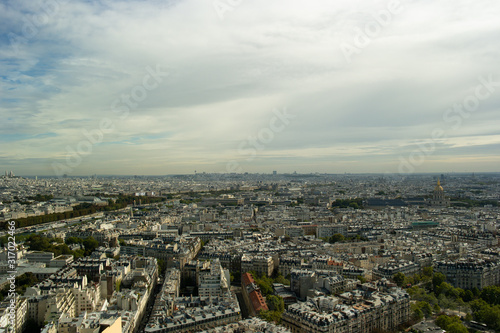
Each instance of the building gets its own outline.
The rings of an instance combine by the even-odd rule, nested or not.
[[[112,333],[122,333],[122,323],[121,316],[116,314],[107,314],[103,312],[94,312],[89,314],[85,313],[78,318],[72,318],[65,315],[61,316],[57,324],[57,332],[60,333],[87,332]]]
[[[313,270],[322,270],[333,271],[339,274],[342,274],[344,266],[342,262],[340,262],[336,261],[329,257],[328,258],[320,257],[316,257],[311,260],[311,266]]]
[[[76,268],[77,274],[81,276],[86,275],[89,279],[93,279],[97,276],[100,276],[103,272],[105,268],[110,266],[110,262],[109,259],[102,259],[84,258],[80,258],[80,260],[71,264],[71,267]]]
[[[62,268],[71,264],[73,261],[74,260],[73,255],[61,255],[53,259],[49,262],[49,266],[51,267],[55,267]]]
[[[200,271],[205,270],[210,268],[210,263],[212,262],[208,261],[192,260],[185,265],[182,272],[182,280],[186,282],[190,285],[194,285],[198,283],[199,283],[199,275]]]
[[[166,313],[160,316],[155,316],[152,320],[151,317],[144,331],[148,333],[187,332],[196,332],[232,323],[241,320],[241,311],[237,300],[234,295],[225,295],[227,296],[208,299],[209,298],[191,297],[177,297],[168,299],[169,307],[173,309],[171,314]]]
[[[234,235],[232,231],[210,231],[198,232],[192,231],[191,233],[190,231],[190,236],[199,238],[204,242],[206,242],[213,238],[218,238],[229,239],[233,238]]]
[[[250,273],[243,273],[241,281],[243,298],[251,316],[257,315],[260,311],[269,309],[265,301],[259,288]]]
[[[348,234],[348,229],[346,225],[335,225],[328,224],[324,225],[319,225],[317,228],[316,233],[316,237],[319,238],[327,238],[331,237],[336,234],[342,234],[343,236],[347,236]]]
[[[51,252],[33,251],[26,254],[25,257],[30,263],[33,262],[40,262],[44,263],[48,265],[54,258],[54,254]]]
[[[173,267],[181,269],[197,255],[201,248],[201,240],[197,237],[181,237],[171,244],[156,243],[142,240],[140,241],[129,241],[127,245],[120,247],[120,253],[130,255],[138,255],[165,260],[167,267]]]
[[[257,317],[250,317],[250,318],[234,323],[199,332],[202,333],[240,333],[244,332],[251,333],[258,333],[262,332],[271,333],[291,333],[289,330],[282,326],[267,322]]]
[[[347,287],[347,280],[343,276],[339,275],[330,275],[331,272],[318,272],[318,277],[313,287],[318,290],[326,290],[330,294],[334,294],[346,291]]]
[[[200,260],[209,260],[207,261],[219,260],[222,267],[228,269],[232,272],[241,272],[241,255],[237,254],[219,253],[210,253],[204,252],[199,254],[197,258]],[[192,269],[191,267],[187,269]],[[184,275],[184,268],[183,273]]]
[[[81,313],[96,311],[101,304],[102,306],[101,293],[101,284],[92,282],[87,284],[87,276],[77,276],[73,277],[57,275],[53,275],[48,279],[34,286],[27,289],[25,294],[30,300],[41,298],[39,303],[42,304],[42,308],[32,309],[33,313],[37,311],[44,313],[43,304],[50,304],[50,301],[45,302],[44,298],[38,296],[54,296],[57,298],[59,294],[63,291],[68,294],[67,298],[69,299],[68,303],[72,303],[71,308],[75,316],[79,316]],[[58,313],[60,306],[56,304],[54,313]],[[37,315],[33,315],[34,320]],[[65,299],[61,295],[61,299]]]
[[[419,265],[411,261],[403,260],[392,260],[388,262],[380,265],[379,265],[372,270],[372,275],[373,279],[382,279],[380,278],[392,279],[395,274],[400,273],[404,274],[406,276],[411,276],[419,272],[421,268]]]
[[[291,270],[294,269],[300,269],[304,263],[304,259],[302,258],[293,257],[289,256],[291,257],[281,257],[279,260],[279,269],[278,267],[279,273],[280,273],[285,277],[286,277],[291,274]]]
[[[432,198],[430,202],[431,206],[440,207],[446,207],[450,206],[450,202],[449,198],[445,197],[444,190],[440,183],[440,181],[438,178],[437,184],[433,192],[433,194]]]
[[[350,279],[356,279],[359,277],[368,278],[368,271],[365,269],[351,265],[347,266],[343,266],[342,275],[343,276]]]
[[[206,269],[200,270],[199,274],[199,278],[198,291],[200,297],[212,297],[221,296],[225,294],[229,291],[230,285],[230,275],[228,269],[223,269],[219,261],[215,260],[217,261],[211,262],[210,267]]]
[[[72,237],[76,237],[84,239],[89,237],[93,237],[101,246],[106,246],[112,243],[118,239],[119,233],[106,230],[80,230],[78,231],[71,231],[66,234],[66,238]]]
[[[50,322],[56,320],[64,313],[71,317],[75,317],[75,299],[74,294],[67,289],[63,288],[60,288],[49,294],[32,296],[28,298],[28,319],[34,319],[38,325],[42,325],[45,322]]]
[[[26,298],[17,298],[15,304],[15,308],[13,312],[11,312],[11,300],[9,299],[0,303],[0,332],[22,333],[25,329],[28,317],[28,304]]]
[[[392,285],[385,284],[378,285],[365,284],[355,291],[342,294],[338,297],[320,297],[310,298],[306,301],[290,305],[285,311],[282,318],[282,324],[294,333],[334,333],[369,333],[375,330],[382,331],[391,331],[396,330],[398,326],[408,321],[410,312],[410,297],[405,291]]]
[[[500,265],[495,261],[487,261],[480,259],[462,259],[455,261],[438,261],[435,266],[435,271],[439,272],[445,275],[449,283],[458,288],[467,289],[477,288],[481,290],[483,288],[492,285],[496,285],[500,284]]]
[[[302,227],[296,226],[288,226],[284,228],[278,228],[276,231],[276,235],[279,236],[298,237],[302,237],[305,235],[304,230]]]
[[[316,272],[311,270],[303,269],[293,269],[291,272],[290,283],[291,291],[295,293],[300,299],[304,300],[308,294],[310,289],[314,289],[314,285],[317,280]]]
[[[435,221],[417,221],[411,223],[411,228],[414,230],[418,230],[425,229],[434,228],[439,226],[439,222]]]
[[[282,284],[278,283],[273,283],[273,289],[274,295],[281,297],[284,301],[285,308],[286,307],[291,304],[293,304],[297,302],[297,297],[295,293],[291,291],[291,290],[290,286],[286,286]]]
[[[262,256],[264,255],[250,256],[245,254],[241,258],[241,272],[243,273],[253,271],[260,275],[265,275],[269,277],[273,274],[274,268],[274,261],[272,256]]]

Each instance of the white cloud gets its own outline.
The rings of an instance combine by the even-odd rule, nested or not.
[[[456,130],[443,120],[445,109],[464,99],[476,85],[478,77],[491,75],[500,80],[496,64],[500,51],[497,40],[500,24],[496,17],[500,4],[492,1],[401,1],[402,10],[347,64],[338,46],[343,42],[353,43],[358,28],[362,29],[391,1],[244,1],[220,19],[209,1],[59,1],[60,5],[37,29],[35,34],[13,49],[7,38],[0,39],[0,85],[1,101],[0,148],[3,153],[0,165],[16,166],[17,174],[49,174],[52,161],[63,161],[67,145],[74,147],[85,138],[81,131],[97,129],[103,117],[111,119],[116,128],[72,171],[76,174],[99,173],[178,173],[192,169],[223,172],[226,160],[241,158],[237,145],[267,126],[274,108],[287,107],[297,118],[245,167],[250,171],[270,170],[277,166],[306,171],[324,171],[362,162],[359,172],[396,170],[398,158],[413,150],[412,143],[428,140],[433,128],[442,128],[453,141],[439,146],[436,155],[474,165],[459,148],[480,144],[486,147],[478,160],[492,160],[491,153],[497,148],[495,124],[499,122],[500,91],[494,94]],[[112,102],[143,82],[146,68],[169,67],[171,74],[122,120],[110,110]],[[30,0],[2,2],[0,10],[0,30],[6,37],[10,32],[22,37],[26,21],[41,13],[45,0]],[[448,163],[431,157],[421,170],[438,171]],[[33,165],[32,158],[40,159],[42,165]]]

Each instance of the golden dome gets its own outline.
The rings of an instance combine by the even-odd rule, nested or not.
[[[438,191],[443,192],[444,190],[442,186],[440,185],[440,181],[438,178],[437,184],[434,190],[435,192]]]

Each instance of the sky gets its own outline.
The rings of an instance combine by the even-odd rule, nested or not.
[[[500,164],[500,19],[500,2],[493,0],[389,0],[285,0],[135,0],[130,1],[102,0],[3,0],[0,4],[0,170],[11,170],[18,175],[158,175],[203,172],[320,172],[329,173],[498,172]]]

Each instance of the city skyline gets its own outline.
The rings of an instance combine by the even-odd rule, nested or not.
[[[0,4],[0,117],[0,169],[27,176],[146,175],[191,174],[195,171],[211,173],[269,173],[276,169],[280,173],[399,173],[498,172],[500,79],[496,63],[500,50],[496,39],[500,26],[495,14],[500,8],[500,4],[484,1],[379,1],[304,2],[224,1],[114,1],[104,4],[97,1],[42,1],[7,1]]]
[[[0,257],[0,331],[21,333],[44,332],[158,333],[185,331],[215,333],[270,331],[277,333],[343,331],[357,333],[425,331],[467,332],[472,329],[499,331],[498,298],[500,291],[499,203],[500,173],[387,175],[383,174],[282,174],[276,170],[267,174],[207,174],[146,177],[18,177],[13,170],[0,177]]]

